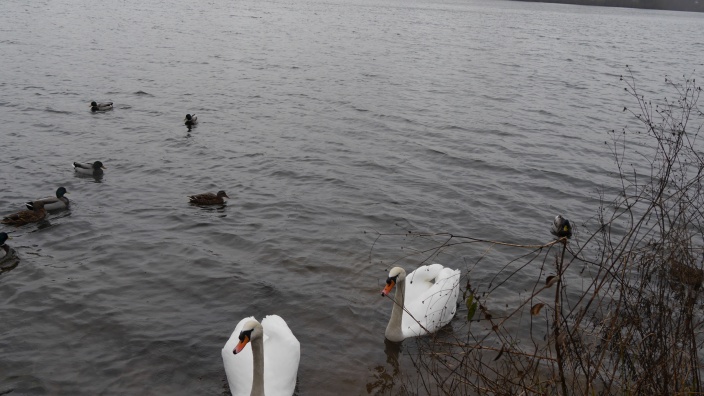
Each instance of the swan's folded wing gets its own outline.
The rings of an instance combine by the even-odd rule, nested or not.
[[[425,276],[419,276],[414,280],[420,284],[414,288],[409,288],[408,277],[406,279],[406,299],[405,306],[408,312],[404,312],[402,323],[404,335],[411,336],[426,334],[426,330],[432,333],[450,322],[456,312],[457,300],[459,292],[460,271],[447,268],[440,268],[440,271],[425,271]],[[427,288],[429,275],[434,275],[434,282]],[[417,294],[408,294],[410,290]]]
[[[417,299],[429,289],[434,286],[436,277],[441,273],[444,268],[441,264],[433,264],[431,265],[425,265],[418,268],[406,276],[406,304]]]
[[[269,315],[261,322],[264,329],[265,339],[264,338],[265,372],[264,380],[265,386],[265,394],[274,396],[281,395],[292,395],[295,389],[297,373],[300,359],[300,343],[282,318],[276,315]]]
[[[461,274],[459,270],[454,270],[449,268],[445,268],[438,274],[435,285],[425,293],[424,299],[428,305],[429,319],[437,329],[449,323],[456,313],[457,305],[457,300],[459,293],[459,284]]]
[[[230,389],[233,396],[246,395],[250,395],[253,378],[253,358],[251,345],[247,344],[241,352],[235,355],[233,351],[239,341],[239,335],[244,324],[251,320],[255,320],[255,317],[248,317],[241,320],[237,325],[231,336],[221,351],[224,366]]]

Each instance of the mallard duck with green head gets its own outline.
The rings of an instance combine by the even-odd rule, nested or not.
[[[198,119],[196,115],[194,114],[186,114],[185,118],[184,119],[184,124],[187,126],[193,126],[197,124],[198,123],[197,119]]]
[[[42,202],[44,204],[44,208],[49,211],[56,210],[65,209],[69,207],[69,199],[64,195],[68,193],[65,187],[59,187],[56,191],[56,196],[44,198],[37,200]],[[31,210],[33,209],[33,200],[26,203],[27,208]]]
[[[113,109],[113,102],[100,102],[92,101],[90,105],[91,111],[95,112],[100,111],[105,111]]]
[[[565,238],[569,239],[572,235],[572,227],[569,220],[565,219],[562,215],[557,215],[554,220],[550,232],[558,238]]]
[[[10,247],[5,244],[6,241],[10,238],[8,234],[4,232],[0,232],[0,261],[4,260],[10,253]]]
[[[224,204],[229,197],[223,190],[217,192],[217,194],[209,193],[205,193],[189,196],[190,203],[202,205],[219,205]]]
[[[45,208],[43,202],[39,201],[33,201],[31,205],[33,209],[29,210],[24,210],[7,216],[2,220],[2,224],[12,225],[19,226],[31,223],[38,222],[44,219],[47,213]]]
[[[0,272],[6,271],[16,267],[19,262],[16,251],[5,243],[6,239],[11,239],[6,232],[0,232]]]
[[[74,171],[80,174],[96,176],[102,176],[104,172],[103,171],[106,167],[105,168],[101,161],[96,161],[92,163],[87,163],[73,162]]]

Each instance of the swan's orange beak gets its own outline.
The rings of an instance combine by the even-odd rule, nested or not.
[[[246,335],[244,335],[244,336],[236,346],[234,350],[233,349],[233,354],[236,354],[241,352],[249,341],[250,341],[249,337]]]
[[[386,296],[388,295],[395,285],[396,283],[397,282],[393,279],[389,279],[388,278],[386,287],[382,290],[381,295],[385,297]]]

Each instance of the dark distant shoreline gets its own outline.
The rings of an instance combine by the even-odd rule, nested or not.
[[[665,10],[699,12],[704,12],[704,0],[516,0],[520,1],[570,4],[581,5],[634,8]]]

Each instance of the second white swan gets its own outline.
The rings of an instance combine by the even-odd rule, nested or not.
[[[390,270],[386,283],[386,287],[381,291],[382,296],[387,296],[395,285],[397,290],[394,296],[395,303],[385,333],[387,339],[394,342],[400,342],[406,338],[419,336],[434,332],[449,323],[456,313],[459,291],[460,271],[444,267],[440,264],[433,264],[420,267],[408,275],[402,267],[395,267]]]

